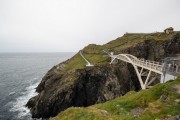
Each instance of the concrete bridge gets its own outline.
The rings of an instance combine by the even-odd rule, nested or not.
[[[173,66],[169,64],[165,64],[160,62],[152,61],[148,60],[140,59],[132,55],[128,54],[121,54],[115,55],[112,53],[109,54],[109,55],[111,58],[111,63],[109,64],[112,64],[116,59],[132,64],[135,70],[140,83],[142,89],[150,88],[152,83],[156,80],[157,80],[157,75],[153,75],[153,73],[161,75],[161,80],[158,81],[161,83],[163,83],[171,79],[175,79],[176,77],[176,76],[180,75],[180,70],[179,66],[175,65]],[[173,71],[170,69],[174,68],[173,69]],[[170,70],[172,71],[170,72],[169,72]],[[179,58],[178,60],[180,60]]]

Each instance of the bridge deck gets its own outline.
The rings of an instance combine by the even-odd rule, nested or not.
[[[129,59],[125,56],[121,54],[122,55],[115,55],[111,56],[112,58],[122,60],[122,61],[130,63],[139,67],[141,67],[152,71],[157,73],[162,74],[162,66],[163,68],[162,63],[154,61],[147,60],[141,59],[136,58],[131,56],[130,58],[129,56]]]
[[[156,77],[151,76],[151,72],[154,72],[160,74],[162,77],[166,71],[166,73],[171,73],[171,75],[177,75],[179,74],[180,76],[180,71],[178,66],[173,66],[169,64],[159,63],[161,62],[152,61],[148,60],[140,59],[134,56],[129,54],[125,54],[113,55],[113,53],[109,54],[109,55],[112,59],[110,64],[116,59],[118,59],[125,62],[132,64],[136,72],[142,89],[145,89],[151,87],[150,84],[152,84],[156,79]],[[149,72],[145,75],[147,76],[145,80],[144,78],[143,71],[145,68],[147,73],[147,71]],[[138,68],[142,68],[141,69],[139,72]]]

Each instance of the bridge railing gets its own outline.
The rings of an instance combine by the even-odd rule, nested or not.
[[[120,54],[118,55],[112,55],[112,57],[116,58],[129,63],[136,64],[134,65],[140,66],[147,69],[157,72],[161,74],[162,74],[164,68],[166,71],[172,72],[171,68],[173,68],[167,65],[165,67],[163,63],[149,60],[141,59],[135,57],[130,55],[124,54],[120,55]],[[180,69],[177,65],[173,72],[176,74],[179,73]]]
[[[178,65],[180,64],[176,63],[178,62],[171,64],[167,62],[162,62],[164,63],[153,61],[142,59],[140,59],[132,55],[128,54],[122,54],[116,55],[110,54],[110,56],[112,59],[111,63],[116,59],[118,59],[128,63],[132,64],[135,70],[137,75],[142,89],[145,89],[157,78],[152,76],[152,80],[151,78],[150,80],[151,72],[153,72],[157,73],[161,75],[161,77],[167,75],[165,74],[169,74],[169,76],[180,76],[180,67]],[[148,72],[146,79],[143,81],[144,78],[141,77],[143,76],[145,77],[143,73],[142,75],[144,68],[146,72]],[[162,79],[164,79],[163,77],[161,80],[161,83],[163,83]],[[142,68],[141,69],[139,72],[138,68]]]
[[[162,63],[154,61],[147,60],[141,59],[130,57],[129,57],[131,60],[130,62],[126,57],[121,55],[117,55],[116,58],[124,61],[127,62],[131,63],[132,60],[133,63],[134,64],[135,64],[139,66],[141,66],[152,69],[158,71],[162,71]]]
[[[143,66],[147,68],[154,69],[155,70],[162,71],[162,64],[158,62],[147,60],[135,59],[137,60],[133,60],[134,63],[138,65]]]

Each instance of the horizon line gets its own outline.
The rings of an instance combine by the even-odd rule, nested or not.
[[[0,54],[5,53],[75,53],[77,51],[73,51],[69,52],[70,51],[66,52],[0,52]]]

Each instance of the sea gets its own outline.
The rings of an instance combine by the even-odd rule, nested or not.
[[[55,65],[60,63],[72,57],[75,53],[0,53],[0,120],[32,120],[31,116],[30,111],[29,109],[25,107],[25,105],[31,97],[32,97],[38,94],[35,91],[35,89],[40,82],[42,78],[48,71],[50,69]]]

